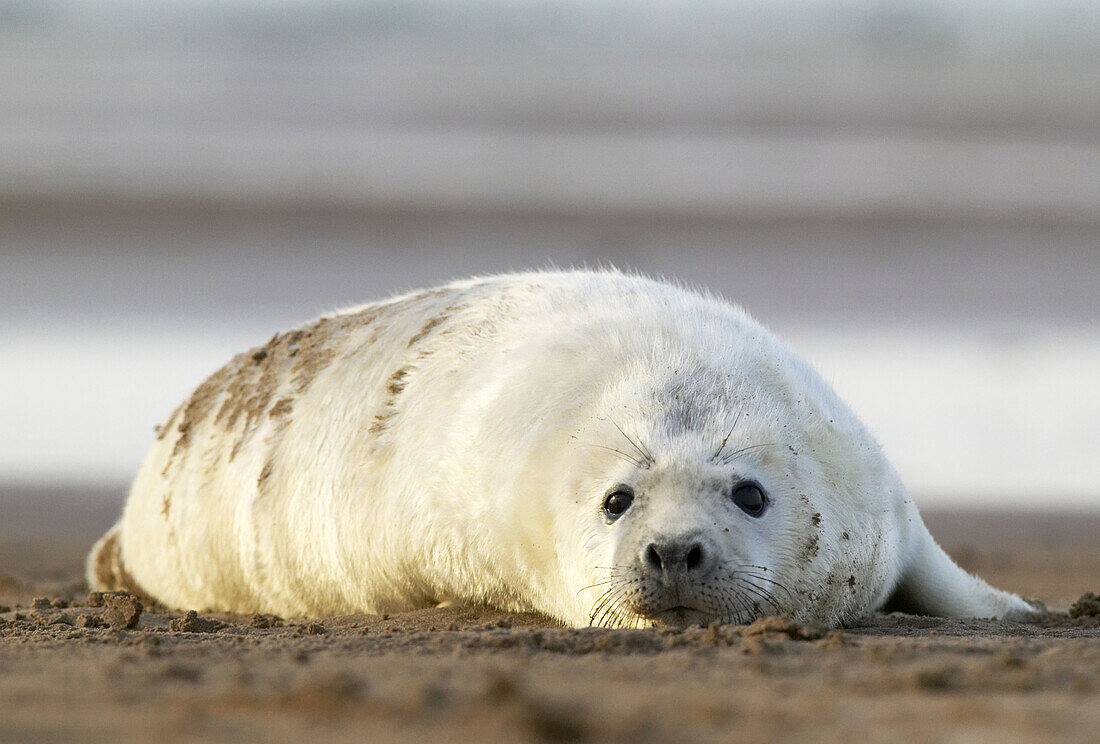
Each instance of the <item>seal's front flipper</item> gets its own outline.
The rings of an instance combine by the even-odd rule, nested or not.
[[[892,595],[885,605],[886,610],[898,610],[911,613],[959,619],[970,618],[1000,618],[1018,620],[1025,620],[1038,616],[1039,611],[1016,595],[994,588],[981,579],[966,572],[956,564],[935,541],[924,525],[918,519],[911,534],[900,579]]]

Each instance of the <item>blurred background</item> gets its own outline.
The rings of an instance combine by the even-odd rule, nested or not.
[[[523,0],[252,1],[232,0],[0,0],[0,498],[19,489],[58,489],[118,500],[151,439],[154,428],[194,386],[233,354],[319,312],[471,274],[558,266],[617,266],[705,286],[744,306],[813,361],[877,434],[920,505],[1097,509],[1100,500],[1100,3],[1053,0],[799,1]]]

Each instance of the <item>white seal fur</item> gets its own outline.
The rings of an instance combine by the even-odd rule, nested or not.
[[[174,607],[301,616],[410,610],[448,601],[543,613],[570,625],[638,626],[659,623],[745,622],[759,615],[787,612],[804,621],[847,624],[899,595],[912,610],[949,617],[999,617],[1032,613],[1027,603],[964,572],[937,546],[876,441],[821,377],[746,313],[717,299],[648,279],[607,272],[562,272],[504,276],[466,281],[328,315],[236,357],[202,384],[162,427],[137,475],[120,522],[99,541],[89,557],[88,580],[96,590],[127,589]],[[737,506],[745,494],[766,500],[758,517]]]

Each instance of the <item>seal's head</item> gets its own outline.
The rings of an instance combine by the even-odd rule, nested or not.
[[[907,504],[898,481],[878,447],[846,409],[831,407],[804,388],[798,396],[780,377],[772,377],[769,389],[742,390],[730,397],[701,389],[698,378],[677,392],[650,394],[651,405],[645,414],[610,416],[601,429],[619,461],[609,467],[589,506],[607,539],[596,541],[606,569],[590,610],[591,622],[601,625],[671,624],[748,621],[757,616],[787,612],[805,620],[837,623],[875,604],[887,590],[899,536],[895,527]]]
[[[1030,611],[1019,598],[994,589],[956,567],[931,539],[898,477],[872,436],[820,376],[767,332],[739,314],[737,333],[693,333],[697,348],[664,349],[657,376],[652,357],[622,374],[601,407],[605,412],[576,436],[591,452],[584,482],[586,588],[580,592],[591,624],[618,627],[748,622],[758,616],[788,613],[800,620],[841,625],[880,607],[898,590],[908,594],[911,609],[954,616],[988,616]]]

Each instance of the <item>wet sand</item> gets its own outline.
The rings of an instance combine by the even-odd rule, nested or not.
[[[477,609],[427,610],[403,615],[300,619],[202,614],[140,606],[128,596],[89,596],[80,579],[82,554],[117,514],[119,496],[12,489],[0,491],[0,741],[309,741],[838,741],[1097,741],[1100,728],[1100,604],[1074,601],[1087,591],[1100,591],[1100,513],[929,512],[930,528],[965,566],[1001,586],[1046,602],[1052,611],[1041,623],[959,622],[894,614],[872,617],[860,626],[831,631],[771,619],[752,626],[635,631],[565,630],[542,618]]]

